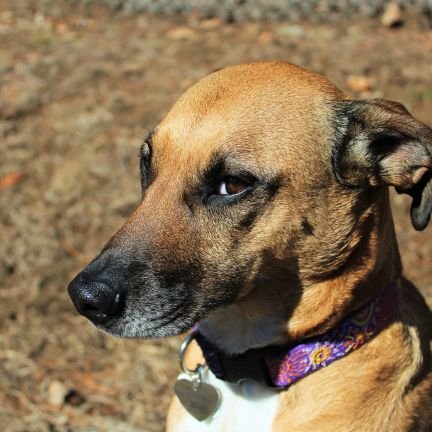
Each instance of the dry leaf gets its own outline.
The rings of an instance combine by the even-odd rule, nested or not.
[[[177,27],[172,29],[167,32],[167,36],[169,39],[176,40],[194,40],[198,37],[196,31],[188,27]]]
[[[14,172],[7,174],[1,178],[0,179],[0,189],[6,189],[18,183],[24,178],[24,174],[21,172]]]
[[[346,80],[346,85],[348,86],[350,90],[356,92],[356,93],[360,93],[371,90],[373,86],[373,80],[370,78],[366,76],[360,75],[349,75],[347,79]]]
[[[401,24],[402,22],[402,18],[401,9],[398,3],[392,1],[387,4],[387,5],[382,16],[381,17],[381,22],[384,26],[389,27],[393,27]]]
[[[68,390],[65,385],[61,382],[57,380],[50,382],[48,389],[48,401],[50,405],[57,408],[62,406],[64,402],[66,396],[68,392]]]

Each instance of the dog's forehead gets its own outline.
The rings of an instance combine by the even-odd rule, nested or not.
[[[158,127],[155,136],[155,146],[160,158],[174,159],[181,162],[204,164],[217,153],[239,154],[242,158],[257,159],[268,158],[270,163],[274,163],[274,151],[292,157],[308,148],[316,136],[329,129],[330,119],[330,101],[342,98],[344,94],[323,77],[286,63],[278,62],[263,62],[230,67],[209,75],[188,90],[173,107]]]

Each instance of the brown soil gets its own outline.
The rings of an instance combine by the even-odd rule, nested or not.
[[[177,98],[188,86],[213,70],[230,64],[261,59],[284,59],[324,74],[341,87],[359,97],[385,97],[401,101],[420,119],[428,123],[432,109],[431,33],[413,28],[386,29],[373,22],[335,26],[281,23],[272,25],[260,23],[225,24],[218,20],[179,22],[147,16],[127,17],[97,11],[84,17],[70,12],[64,19],[54,19],[28,10],[13,12],[13,3],[1,1],[0,16],[0,237],[0,317],[0,430],[9,432],[64,431],[161,431],[177,370],[176,348],[180,340],[117,340],[96,331],[73,309],[65,290],[68,280],[90,260],[138,203],[140,199],[137,150],[146,130],[154,126]],[[421,289],[432,305],[432,229],[416,233],[409,223],[407,197],[395,195],[393,200],[397,230],[406,273]]]

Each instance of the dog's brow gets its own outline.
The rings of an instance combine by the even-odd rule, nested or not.
[[[211,160],[209,164],[205,169],[202,174],[203,179],[207,180],[211,180],[216,178],[222,174],[226,168],[225,159],[222,155],[215,155]]]
[[[244,172],[249,172],[249,170],[245,169],[244,165],[238,157],[234,154],[230,152],[225,153],[218,153],[213,155],[209,163],[206,168],[202,171],[201,175],[202,181],[210,182],[215,181],[219,179],[221,175],[232,174],[240,174]]]

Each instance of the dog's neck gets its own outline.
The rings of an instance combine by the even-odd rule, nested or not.
[[[252,380],[267,386],[277,388],[285,388],[306,376],[326,366],[356,350],[373,338],[383,330],[393,318],[398,303],[400,287],[398,283],[392,282],[379,295],[343,319],[331,330],[318,336],[309,338],[292,344],[252,349],[240,355],[227,355],[202,336],[199,326],[192,335],[201,347],[204,357],[209,368],[217,378],[233,383],[238,383],[244,380]]]
[[[333,328],[340,320],[378,295],[385,287],[401,276],[401,263],[397,245],[387,191],[384,191],[367,221],[364,225],[359,224],[356,235],[360,238],[355,247],[346,254],[347,258],[345,262],[340,263],[333,276],[321,281],[306,279],[297,284],[292,282],[296,279],[292,276],[277,282],[285,286],[269,286],[268,282],[260,283],[254,288],[253,293],[241,298],[234,304],[211,314],[207,319],[200,323],[200,330],[205,337],[226,353],[239,354],[249,349],[290,342],[321,334]]]

